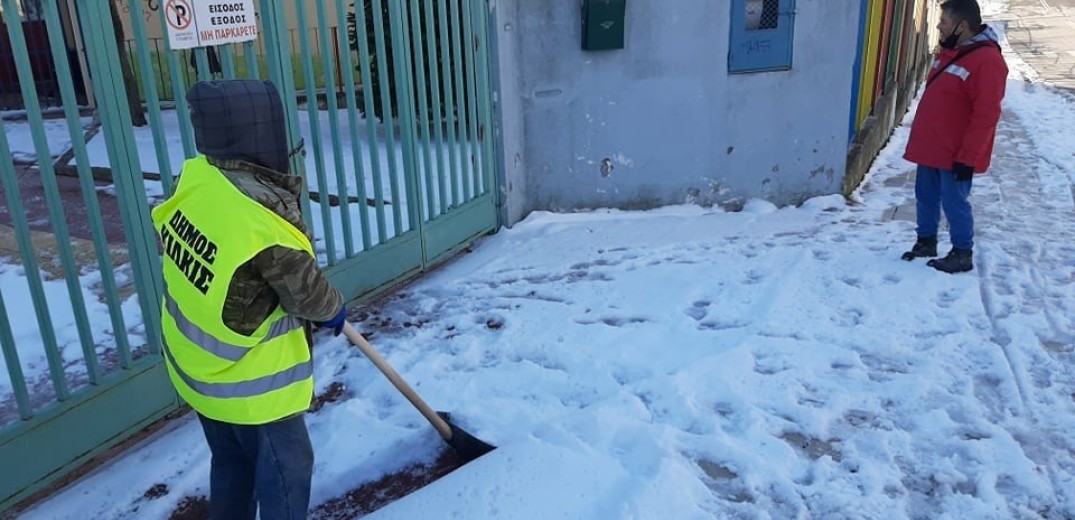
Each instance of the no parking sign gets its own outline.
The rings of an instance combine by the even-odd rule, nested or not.
[[[166,0],[165,5],[165,18],[171,49],[183,49],[255,40],[259,36],[253,0]]]

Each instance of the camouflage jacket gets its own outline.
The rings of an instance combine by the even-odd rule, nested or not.
[[[327,280],[314,258],[304,252],[277,246],[266,249],[238,268],[234,275],[225,300],[222,315],[224,325],[243,335],[251,334],[268,316],[278,304],[290,315],[313,322],[326,321],[334,317],[344,302],[342,296]],[[283,174],[245,161],[210,159],[223,175],[243,193],[285,219],[310,238],[310,233],[302,218],[299,201],[303,181],[301,177]]]

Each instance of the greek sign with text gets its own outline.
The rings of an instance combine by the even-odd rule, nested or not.
[[[253,0],[169,0],[166,4],[166,16],[170,42],[172,49],[185,49],[255,40],[259,34]]]

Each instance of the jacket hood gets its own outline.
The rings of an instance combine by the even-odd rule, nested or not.
[[[960,45],[963,46],[985,43],[993,43],[999,46],[1000,38],[998,33],[991,26],[983,24],[982,29],[978,34]]]
[[[191,118],[197,149],[203,155],[217,159],[242,159],[284,174],[289,172],[288,149],[283,105],[279,92],[272,82],[260,80],[221,80],[198,82],[189,89],[186,96],[191,112]]]

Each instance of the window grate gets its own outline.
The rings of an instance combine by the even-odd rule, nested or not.
[[[747,0],[745,5],[746,13],[745,17],[747,30],[766,30],[777,29],[779,25],[779,0]]]

